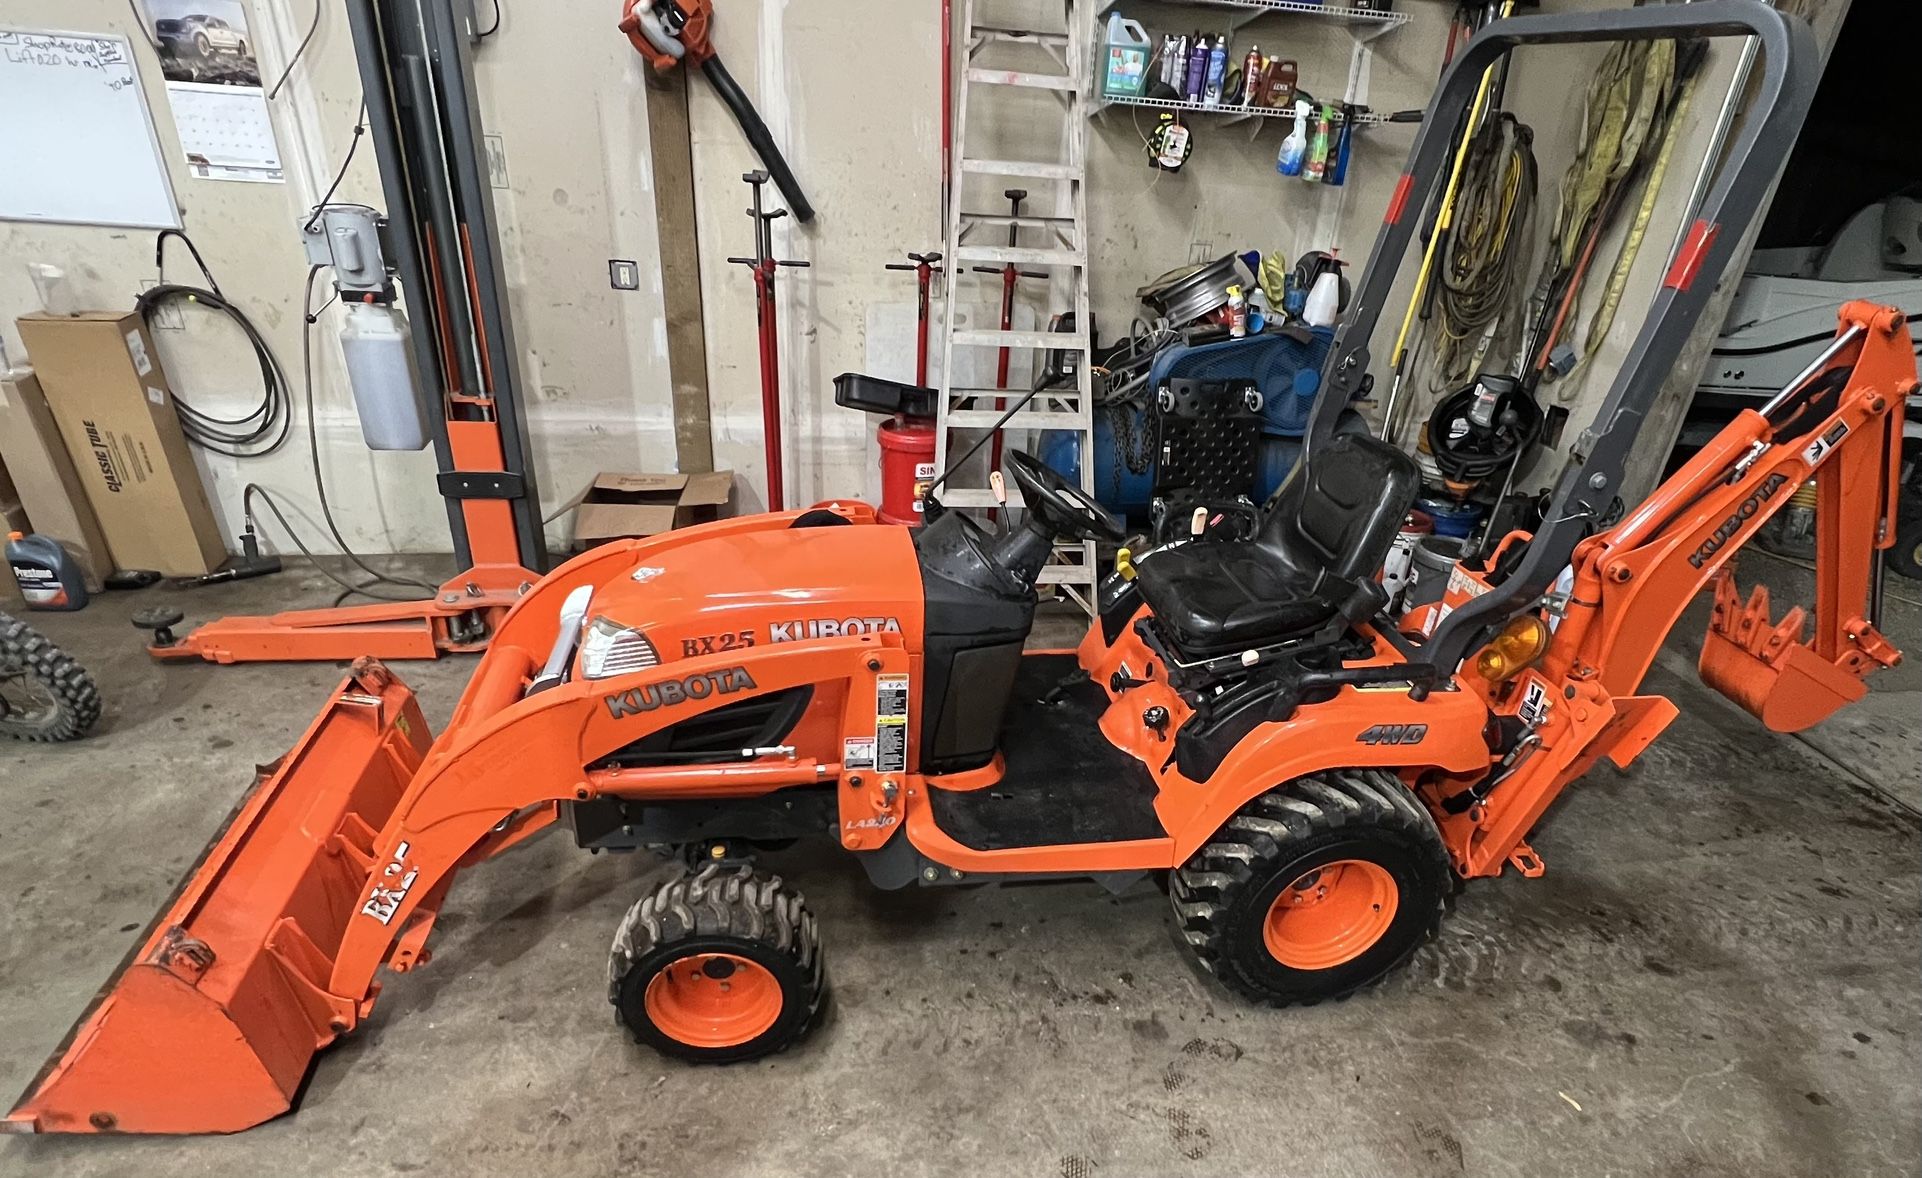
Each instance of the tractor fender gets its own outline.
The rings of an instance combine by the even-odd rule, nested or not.
[[[1183,863],[1254,797],[1293,780],[1332,769],[1381,768],[1407,777],[1426,770],[1438,770],[1453,776],[1480,775],[1494,760],[1483,735],[1488,710],[1479,692],[1445,685],[1417,701],[1406,687],[1360,688],[1349,686],[1328,702],[1300,708],[1290,720],[1262,724],[1241,741],[1204,784],[1188,781],[1171,768],[1167,773],[1156,805],[1164,825],[1175,842],[1175,863]]]

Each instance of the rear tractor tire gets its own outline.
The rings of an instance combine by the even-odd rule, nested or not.
[[[1397,777],[1378,770],[1340,770],[1298,779],[1254,799],[1171,877],[1170,894],[1179,929],[1203,966],[1236,994],[1270,1005],[1285,1006],[1342,998],[1398,969],[1438,927],[1453,880],[1448,857],[1433,818]]]
[[[637,1041],[671,1056],[697,1063],[728,1063],[748,1060],[782,1051],[805,1035],[816,1021],[827,989],[815,920],[800,895],[777,878],[744,867],[712,864],[664,883],[629,909],[615,937],[610,958],[610,1000]]]

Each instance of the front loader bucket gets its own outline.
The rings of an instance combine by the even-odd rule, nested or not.
[[[1779,623],[1772,622],[1768,589],[1759,585],[1745,606],[1730,576],[1725,574],[1717,578],[1715,606],[1698,665],[1702,680],[1750,712],[1772,731],[1790,733],[1804,731],[1867,694],[1866,684],[1853,673],[1819,656],[1802,641],[1805,611],[1792,608]]]
[[[334,956],[373,868],[373,842],[427,751],[430,735],[412,693],[378,662],[363,658],[291,752],[260,775],[164,909],[1,1124],[12,1132],[230,1133],[287,1111],[315,1053],[358,1021],[360,996],[342,999],[327,992]]]

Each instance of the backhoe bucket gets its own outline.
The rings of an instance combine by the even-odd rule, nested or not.
[[[201,1133],[239,1131],[287,1111],[315,1053],[357,1022],[362,995],[342,999],[327,992],[335,954],[373,870],[373,842],[428,750],[429,732],[411,692],[378,662],[363,658],[291,752],[261,773],[177,892],[0,1125],[13,1132]]]
[[[1806,613],[1800,608],[1791,609],[1779,623],[1772,622],[1769,596],[1765,586],[1758,586],[1745,606],[1731,577],[1725,573],[1716,580],[1714,609],[1698,667],[1703,681],[1753,714],[1771,731],[1790,733],[1804,731],[1867,694],[1866,683],[1849,671],[1819,656],[1802,641]]]

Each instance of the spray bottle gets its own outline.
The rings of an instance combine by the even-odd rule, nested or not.
[[[1204,35],[1197,33],[1192,43],[1187,62],[1187,73],[1183,94],[1184,100],[1199,103],[1204,89],[1210,53],[1210,48]]]
[[[1302,315],[1303,321],[1312,327],[1324,327],[1333,325],[1340,314],[1341,284],[1341,260],[1332,252],[1322,263],[1307,298]]]
[[[1307,145],[1306,121],[1309,107],[1305,101],[1297,101],[1294,108],[1294,123],[1292,131],[1283,141],[1277,155],[1276,170],[1280,175],[1288,177],[1301,176]]]
[[[1265,78],[1262,71],[1262,58],[1257,45],[1251,47],[1243,64],[1243,80],[1240,100],[1242,106],[1259,106],[1260,96],[1265,88]]]
[[[1331,134],[1331,124],[1325,107],[1317,109],[1313,134],[1309,141],[1306,159],[1301,172],[1302,178],[1312,183],[1322,183],[1326,172]]]
[[[1244,338],[1248,332],[1247,311],[1247,303],[1240,285],[1230,285],[1227,289],[1230,336],[1236,339]]]
[[[1207,72],[1203,98],[1204,104],[1211,107],[1221,105],[1227,62],[1226,35],[1217,35],[1209,55]]]
[[[1190,50],[1188,38],[1185,34],[1173,39],[1168,70],[1168,83],[1178,101],[1186,94],[1187,62]]]

